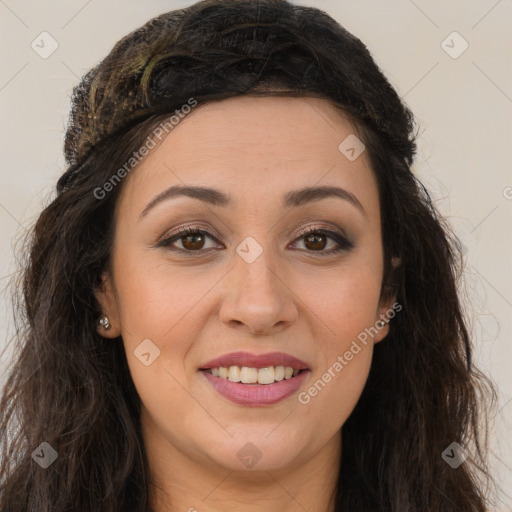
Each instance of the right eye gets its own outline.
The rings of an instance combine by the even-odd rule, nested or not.
[[[171,250],[177,252],[199,252],[204,248],[205,240],[208,239],[218,242],[208,231],[195,227],[188,227],[186,228],[182,228],[164,239],[157,244],[158,247],[167,247]],[[173,244],[177,241],[181,242],[182,248],[178,247],[173,247]]]

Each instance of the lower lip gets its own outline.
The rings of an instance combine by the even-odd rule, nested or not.
[[[294,377],[270,384],[246,384],[233,382],[227,379],[217,377],[206,371],[201,372],[218,393],[235,403],[247,406],[262,406],[274,404],[288,397],[296,392],[300,387],[306,378],[310,370],[305,370]]]

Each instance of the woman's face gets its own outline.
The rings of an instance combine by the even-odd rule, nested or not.
[[[205,468],[270,470],[295,467],[318,456],[340,439],[337,434],[358,401],[368,375],[373,344],[386,336],[388,327],[374,328],[391,304],[380,303],[383,266],[378,188],[365,152],[354,137],[354,128],[325,100],[307,98],[241,97],[195,107],[124,181],[117,207],[111,274],[105,274],[104,288],[96,293],[113,328],[101,333],[108,338],[121,334],[131,373],[142,403],[142,423],[145,440],[160,460],[183,457]],[[289,380],[280,366],[305,370]],[[226,371],[237,384],[214,374]],[[193,233],[173,236],[183,227]],[[202,191],[185,191],[189,187],[201,187]],[[228,361],[210,361],[228,355]],[[317,234],[303,235],[309,228]],[[223,364],[228,370],[214,370]],[[269,354],[268,358],[249,358]]]

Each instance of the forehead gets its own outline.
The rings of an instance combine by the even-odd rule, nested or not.
[[[250,197],[261,202],[279,200],[286,191],[306,186],[323,185],[343,186],[358,196],[368,210],[374,209],[378,196],[375,179],[364,151],[356,160],[350,160],[340,149],[340,143],[356,135],[354,126],[327,100],[315,98],[243,96],[196,106],[167,136],[126,179],[120,200],[126,207],[143,209],[142,202],[149,200],[164,189],[173,185],[203,185],[225,190],[233,197],[235,207],[242,207]]]
[[[326,158],[338,156],[339,136],[354,133],[355,129],[329,101],[316,98],[279,97],[273,96],[263,97],[241,96],[216,102],[206,103],[195,108],[171,133],[175,137],[168,137],[170,146],[180,146],[184,151],[189,150],[195,158],[208,157],[208,152],[212,153],[218,158],[230,159],[259,151],[261,155],[278,161],[285,160],[289,161],[294,154],[297,159],[306,159],[317,158],[320,152],[324,153]],[[222,154],[225,146],[231,147],[234,153]],[[194,139],[200,140],[203,145],[201,148],[194,146]],[[312,151],[314,145],[317,151]],[[186,140],[187,144],[181,145]]]

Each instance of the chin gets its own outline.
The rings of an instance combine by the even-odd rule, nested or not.
[[[253,428],[251,434],[237,435],[225,442],[212,443],[209,447],[209,455],[216,464],[232,471],[273,471],[285,468],[295,463],[301,452],[300,445],[290,436],[288,431],[283,434],[272,433],[272,429],[264,429],[256,433]],[[272,428],[276,427],[275,423]]]

